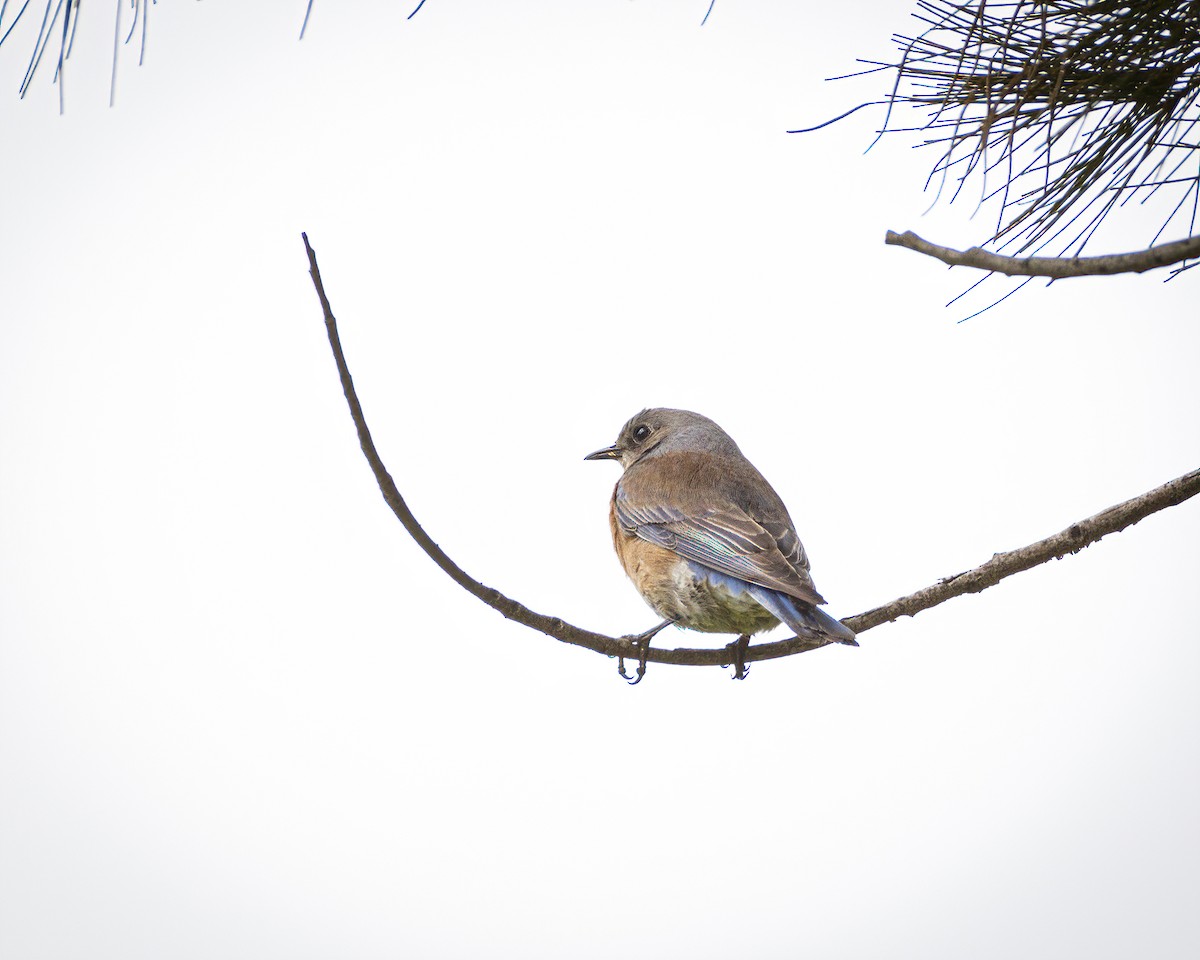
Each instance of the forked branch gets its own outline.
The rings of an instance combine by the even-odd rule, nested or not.
[[[881,624],[917,613],[959,595],[982,591],[1008,576],[1068,553],[1075,553],[1109,533],[1117,532],[1157,511],[1177,504],[1200,493],[1200,468],[1147,493],[1074,524],[1059,533],[1024,548],[999,554],[975,569],[946,578],[934,585],[843,621],[858,634]],[[441,569],[467,591],[505,616],[554,638],[613,657],[638,658],[641,652],[628,637],[612,637],[579,628],[557,617],[538,613],[468,575],[433,541],[413,516],[376,450],[358,400],[340,342],[336,322],[324,289],[315,255],[306,235],[302,235],[310,266],[310,272],[323,311],[328,337],[360,443],[385,500],[408,532]],[[645,656],[649,662],[699,666],[723,666],[731,663],[730,648],[651,648]],[[778,658],[811,650],[824,644],[796,638],[751,645],[741,657],[743,663]]]

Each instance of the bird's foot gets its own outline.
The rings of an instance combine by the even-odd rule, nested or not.
[[[631,685],[635,685],[640,682],[646,672],[648,652],[650,643],[654,636],[674,622],[670,620],[666,620],[649,630],[637,635],[626,635],[621,639],[629,642],[638,652],[638,665],[635,673],[631,675],[626,672],[624,656],[619,656],[618,670],[621,677]]]
[[[744,679],[748,676],[749,668],[745,661],[745,655],[749,647],[750,635],[743,634],[725,648],[730,651],[734,670],[733,679],[738,680]]]

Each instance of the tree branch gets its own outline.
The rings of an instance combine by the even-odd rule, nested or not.
[[[1135,252],[1111,255],[1067,258],[1029,257],[1009,257],[987,251],[979,247],[961,251],[931,243],[910,231],[900,234],[888,230],[885,239],[886,244],[904,247],[937,259],[951,266],[967,266],[1010,275],[1062,278],[1144,272],[1200,256],[1200,235]]]
[[[1054,559],[1076,553],[1110,533],[1118,532],[1154,513],[1180,503],[1200,493],[1200,468],[1152,490],[1071,525],[1058,533],[1025,547],[993,555],[991,560],[969,571],[945,578],[933,585],[847,620],[847,625],[858,633],[877,625],[915,614],[959,595],[980,592],[1007,577]]]
[[[1081,253],[1108,217],[1131,200],[1178,193],[1178,203],[1167,202],[1159,234],[1183,219],[1194,234],[1200,178],[1194,173],[1195,105],[1200,92],[1200,38],[1194,0],[1055,0],[1051,2],[976,0],[920,0],[914,18],[923,25],[918,36],[893,35],[902,55],[897,63],[868,63],[897,73],[882,131],[886,133],[901,103],[927,115],[906,131],[922,130],[924,143],[941,151],[930,175],[956,200],[971,179],[980,185],[980,201],[1000,201],[994,240],[1006,237],[1028,250],[1054,244],[1063,252]],[[1040,276],[1082,276],[1074,271]]]
[[[1157,511],[1170,507],[1200,493],[1200,469],[1080,522],[1051,537],[1021,549],[999,554],[978,568],[943,579],[935,585],[843,621],[858,634],[902,616],[910,616],[959,595],[982,591],[1008,576],[1067,553],[1075,553],[1109,533],[1117,532]],[[426,533],[410,511],[375,448],[345,360],[335,320],[321,280],[317,260],[306,234],[302,234],[314,285],[322,307],[329,341],[360,444],[387,504],[420,547],[461,587],[506,617],[557,639],[610,656],[636,659],[640,652],[629,637],[612,637],[579,628],[553,616],[536,612],[466,574]],[[649,662],[698,666],[728,666],[733,660],[730,647],[714,648],[650,648],[645,656]],[[769,660],[815,649],[825,644],[794,637],[750,646],[744,653],[743,662]]]

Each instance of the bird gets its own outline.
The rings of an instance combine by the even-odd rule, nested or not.
[[[701,414],[677,408],[645,408],[627,421],[614,444],[586,455],[585,461],[618,460],[624,469],[610,500],[610,527],[617,556],[636,589],[664,622],[634,639],[646,642],[670,624],[702,632],[736,634],[743,653],[751,635],[785,624],[801,638],[858,646],[853,630],[818,608],[826,602],[814,586],[807,554],[782,499],[721,427]],[[738,674],[744,674],[744,665],[738,660]]]

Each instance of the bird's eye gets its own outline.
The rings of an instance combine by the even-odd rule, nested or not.
[[[633,433],[633,439],[639,443],[645,440],[650,435],[651,430],[648,426],[643,424],[637,427]]]

